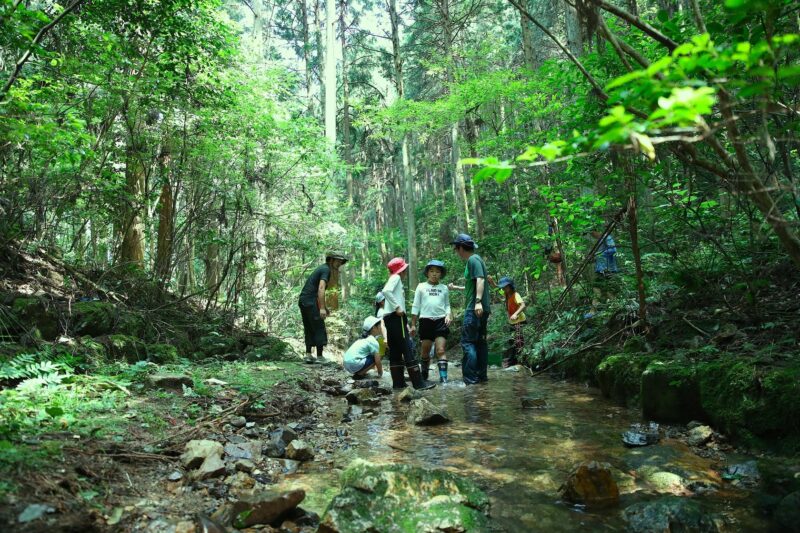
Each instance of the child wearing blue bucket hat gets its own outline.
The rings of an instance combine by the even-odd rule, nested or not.
[[[447,383],[448,365],[445,353],[446,349],[446,339],[449,334],[449,327],[452,321],[452,316],[449,298],[449,288],[441,282],[447,271],[444,262],[437,260],[431,260],[425,267],[424,271],[427,281],[419,284],[416,289],[412,308],[411,335],[413,336],[417,330],[417,323],[419,319],[419,333],[422,357],[421,368],[423,379],[428,379],[431,353],[431,347],[434,347],[438,363],[440,382]]]

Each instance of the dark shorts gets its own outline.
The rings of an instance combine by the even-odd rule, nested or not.
[[[308,347],[324,346],[328,344],[327,333],[324,320],[320,316],[319,310],[316,305],[306,306],[301,304],[300,308],[303,324],[305,345]]]
[[[420,318],[419,333],[420,340],[428,340],[433,341],[438,337],[449,337],[449,328],[445,324],[445,319],[443,318],[436,319],[426,318]]]

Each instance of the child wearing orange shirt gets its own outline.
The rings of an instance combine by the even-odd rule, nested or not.
[[[520,294],[515,289],[513,280],[507,277],[503,277],[499,281],[496,286],[501,289],[504,293],[509,324],[511,328],[512,336],[509,342],[511,345],[507,353],[508,357],[503,360],[503,367],[505,368],[518,364],[518,358],[521,356],[524,345],[523,326],[526,322],[526,317],[523,311],[526,305]]]

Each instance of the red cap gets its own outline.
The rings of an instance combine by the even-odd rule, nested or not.
[[[408,265],[403,258],[396,257],[387,262],[387,267],[391,274],[398,274],[402,272],[407,269]]]

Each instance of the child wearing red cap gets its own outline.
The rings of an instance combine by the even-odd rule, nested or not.
[[[404,289],[402,278],[407,276],[408,265],[402,258],[396,257],[389,261],[387,265],[390,275],[381,292],[385,299],[383,320],[387,334],[387,343],[389,351],[390,371],[394,389],[400,389],[405,388],[405,372],[407,371],[410,379],[415,389],[429,389],[435,387],[434,383],[423,380],[418,363],[413,353],[407,320]]]

